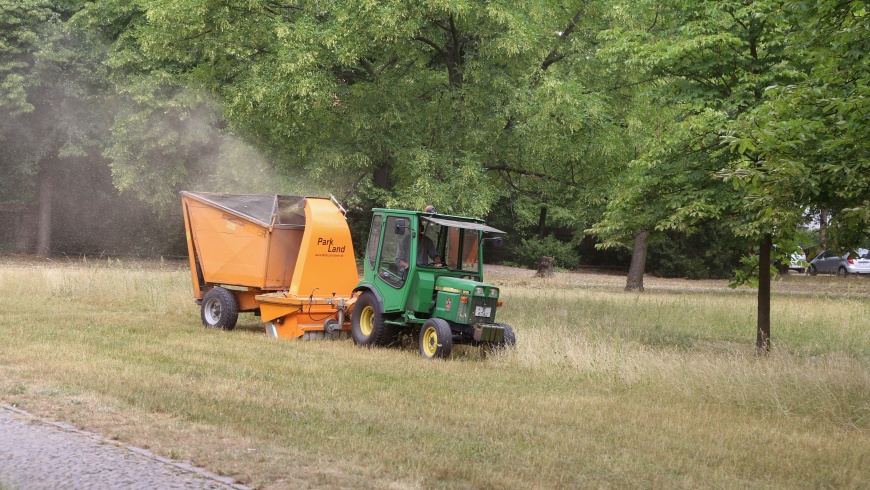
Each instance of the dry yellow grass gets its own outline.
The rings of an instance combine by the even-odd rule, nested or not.
[[[186,459],[262,488],[346,487],[365,488],[765,487],[772,488],[863,487],[870,482],[870,303],[866,278],[790,277],[774,286],[773,317],[774,351],[768,360],[754,358],[754,297],[751,291],[728,291],[724,281],[647,280],[647,293],[623,294],[623,277],[560,273],[552,280],[536,280],[530,271],[494,267],[489,279],[501,285],[506,305],[499,318],[515,326],[518,348],[482,361],[475,351],[461,349],[447,362],[425,362],[411,349],[360,350],[349,341],[293,342],[264,339],[256,318],[247,316],[233,333],[202,329],[190,292],[188,272],[182,267],[98,262],[50,264],[0,262],[0,400],[178,459]]]

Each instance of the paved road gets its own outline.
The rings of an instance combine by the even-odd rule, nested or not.
[[[121,445],[67,425],[41,420],[27,413],[7,405],[0,405],[0,490],[81,489],[121,489],[244,490],[248,488],[233,481],[187,464],[160,457],[142,449]]]

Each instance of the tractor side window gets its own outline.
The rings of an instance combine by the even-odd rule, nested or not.
[[[378,268],[378,275],[384,282],[399,289],[405,282],[408,262],[410,255],[410,238],[412,233],[409,219],[402,217],[387,217],[385,224],[386,225]]]
[[[367,256],[367,260],[370,268],[374,269],[377,257],[378,248],[380,243],[380,239],[383,221],[383,218],[380,214],[373,217],[370,234],[368,241]]]
[[[460,230],[456,228],[449,228],[449,230],[446,248],[446,263],[449,268],[455,270],[459,268],[459,254]]]
[[[441,256],[439,249],[442,226],[438,224],[429,222],[421,222],[422,231],[417,246],[417,265],[424,266],[435,262],[435,258]]]
[[[461,265],[463,271],[475,272],[475,273],[479,271],[479,244],[480,232],[469,230],[464,230],[462,248],[462,261]]]

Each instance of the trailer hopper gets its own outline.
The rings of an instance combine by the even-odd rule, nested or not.
[[[350,328],[348,315],[353,303],[352,293],[358,278],[350,232],[340,206],[331,199],[281,195],[249,195],[190,192],[184,191],[182,201],[194,295],[201,304],[203,324],[232,330],[240,311],[258,312],[265,323],[266,334],[275,337],[308,337],[340,336]]]

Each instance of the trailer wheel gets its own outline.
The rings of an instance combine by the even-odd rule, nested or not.
[[[384,319],[377,300],[371,292],[366,291],[361,294],[357,300],[352,313],[352,336],[355,344],[365,346],[377,346],[381,344],[381,338],[385,331]]]
[[[482,358],[497,351],[515,347],[516,341],[515,333],[510,325],[502,323],[498,323],[494,324],[504,327],[504,339],[502,342],[494,343],[489,342],[481,344],[481,349],[480,351]]]
[[[424,323],[420,332],[418,345],[421,356],[428,359],[445,358],[450,356],[452,349],[452,332],[449,325],[445,320],[437,318],[431,318]]]
[[[206,293],[203,299],[201,307],[201,318],[204,325],[210,328],[220,328],[228,331],[234,329],[238,318],[238,304],[233,294],[225,288],[219,287],[214,287]]]

